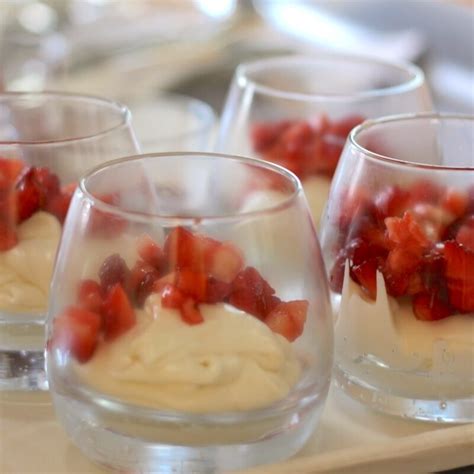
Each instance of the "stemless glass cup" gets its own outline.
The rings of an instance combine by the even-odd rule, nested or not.
[[[57,93],[0,93],[0,390],[24,390],[47,389],[47,384],[44,369],[44,324],[47,309],[49,286],[63,221],[78,178],[87,170],[104,161],[137,152],[137,148],[130,126],[129,111],[120,104],[94,97]]]
[[[211,151],[215,133],[216,119],[214,111],[207,103],[191,97],[177,94],[164,93],[156,97],[151,97],[144,99],[132,99],[124,101],[130,109],[132,116],[132,124],[142,153],[173,151]]]
[[[366,122],[351,132],[334,179],[322,227],[321,241],[337,316],[335,328],[336,382],[351,396],[378,410],[405,417],[438,422],[474,422],[474,117],[428,114],[395,116]]]
[[[268,162],[224,155],[195,153],[172,153],[130,157],[101,166],[83,178],[73,200],[61,242],[53,278],[48,327],[47,370],[56,413],[71,438],[90,459],[115,469],[154,472],[163,468],[191,472],[211,472],[280,460],[296,452],[310,436],[326,399],[332,365],[332,318],[324,266],[318,242],[300,183],[292,173]],[[272,202],[252,199],[264,181],[271,179],[277,191]],[[113,204],[102,199],[113,194]]]
[[[217,150],[256,157],[275,162],[291,170],[301,179],[315,223],[318,225],[329,191],[331,179],[335,170],[347,136],[351,129],[365,119],[384,115],[431,110],[431,101],[425,84],[423,72],[414,65],[388,62],[368,57],[333,54],[321,54],[317,56],[289,56],[261,60],[240,65],[236,71],[223,112],[217,144]]]

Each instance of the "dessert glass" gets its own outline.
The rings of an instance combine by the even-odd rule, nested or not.
[[[5,93],[0,95],[0,175],[1,179],[0,258],[0,391],[47,389],[47,383],[44,368],[44,322],[46,318],[49,284],[62,225],[78,178],[88,169],[103,161],[135,152],[137,148],[130,126],[129,110],[120,104],[98,98],[79,95],[58,93]]]
[[[198,153],[172,153],[129,157],[100,166],[83,178],[72,202],[55,267],[48,318],[47,373],[57,416],[75,444],[92,460],[121,471],[134,470],[149,472],[166,469],[190,472],[213,472],[280,460],[296,452],[309,437],[321,413],[329,385],[332,362],[332,319],[326,278],[319,245],[299,180],[290,172],[270,163],[225,155]],[[252,202],[252,192],[268,180],[278,182],[281,199],[279,203]],[[103,201],[103,196],[115,195],[114,205]]]
[[[131,111],[133,128],[142,153],[174,151],[210,151],[215,137],[216,116],[210,105],[197,99],[183,95],[171,93],[164,93],[156,97],[132,98],[124,101]]]
[[[474,116],[421,114],[394,116],[366,122],[351,132],[334,179],[323,223],[321,238],[334,306],[338,314],[335,326],[335,375],[337,384],[351,396],[378,410],[405,417],[438,422],[468,422],[474,419]]]
[[[431,102],[422,71],[415,65],[383,61],[369,57],[333,53],[314,56],[288,56],[259,60],[241,65],[237,68],[224,108],[217,143],[218,150],[269,160],[281,165],[294,172],[302,182],[315,223],[318,225],[329,192],[330,184],[347,136],[351,129],[365,119],[384,115],[431,110]]]

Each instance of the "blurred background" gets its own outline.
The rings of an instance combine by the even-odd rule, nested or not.
[[[63,90],[102,95],[129,103],[150,100],[166,91],[189,95],[208,102],[219,114],[233,73],[238,63],[259,57],[287,53],[313,53],[330,50],[376,55],[389,59],[413,61],[424,69],[433,93],[436,107],[440,110],[474,113],[474,0],[159,0],[0,0],[0,90]]]

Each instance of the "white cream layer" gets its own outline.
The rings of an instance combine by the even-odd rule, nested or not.
[[[247,410],[265,406],[285,397],[300,377],[301,368],[289,342],[271,330],[256,318],[226,304],[200,305],[200,310],[205,320],[202,324],[191,326],[181,320],[178,311],[161,308],[159,295],[153,295],[148,298],[143,311],[138,312],[138,325],[115,341],[102,344],[89,362],[78,367],[79,372],[87,383],[99,390],[127,401],[158,408],[202,413],[224,411]]]
[[[49,287],[53,269],[55,257],[61,234],[61,225],[55,216],[45,212],[38,212],[18,226],[18,244],[10,250],[0,253],[0,310],[18,313],[30,313],[45,312],[48,302]]]

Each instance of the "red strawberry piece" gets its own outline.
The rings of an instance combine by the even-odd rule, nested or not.
[[[183,269],[177,271],[176,274],[175,286],[186,295],[193,298],[196,302],[205,302],[207,298],[207,282],[208,278],[206,274],[202,272],[197,272],[184,267]]]
[[[411,296],[425,291],[426,287],[421,272],[417,271],[409,275],[407,279],[407,283],[406,294]]]
[[[308,302],[304,300],[294,300],[296,301],[282,302],[275,307],[267,316],[264,321],[271,330],[285,337],[289,341],[293,341],[303,333],[304,325],[306,320],[308,307]]]
[[[230,304],[259,318],[262,319],[273,309],[280,303],[280,300],[274,295],[275,291],[263,278],[255,268],[251,267],[247,267],[239,273],[232,284],[232,289],[229,298]]]
[[[415,255],[419,255],[424,250],[430,246],[430,240],[428,239],[419,223],[414,219],[413,215],[410,211],[406,211],[402,218],[396,217],[385,218],[385,224],[387,228],[387,236],[392,246],[402,246],[407,251],[411,252]]]
[[[251,140],[253,147],[255,151],[259,152],[263,151],[273,144],[278,138],[284,130],[290,126],[290,121],[281,121],[273,123],[268,123],[262,122],[253,124],[250,132]]]
[[[445,318],[453,314],[453,309],[436,295],[436,293],[432,293],[424,292],[425,293],[420,293],[414,296],[412,302],[413,311],[417,319],[425,321],[433,321]]]
[[[447,189],[441,200],[441,206],[446,210],[457,217],[462,217],[466,212],[469,204],[468,195],[459,191],[451,189]]]
[[[318,171],[322,174],[332,177],[335,171],[341,155],[344,145],[344,141],[335,141],[328,137],[323,135],[321,142],[320,160],[319,158],[320,165]]]
[[[151,293],[155,292],[155,283],[160,279],[160,275],[158,271],[154,266],[142,261],[137,261],[135,265],[130,272],[128,287],[135,300],[139,306],[143,305],[146,299]]]
[[[62,188],[56,195],[49,198],[44,209],[48,212],[56,216],[61,223],[64,223],[65,219],[67,215],[72,198],[75,191],[77,187],[77,183],[72,183]]]
[[[0,193],[7,189],[11,189],[19,177],[23,172],[25,167],[25,163],[23,161],[15,159],[1,158],[0,156]]]
[[[41,207],[44,207],[48,201],[50,199],[60,192],[60,182],[58,176],[50,171],[48,168],[42,167],[33,167],[32,170],[34,179],[39,190],[40,190],[41,200]]]
[[[166,308],[178,309],[182,307],[184,303],[187,298],[177,287],[171,284],[165,284],[161,292],[161,302],[163,307]]]
[[[471,215],[463,221],[456,234],[455,238],[457,242],[473,252],[474,252],[474,215]]]
[[[439,201],[443,193],[443,188],[437,184],[432,181],[423,179],[424,180],[419,180],[410,186],[409,192],[410,194],[410,200],[412,204],[425,203],[437,204]]]
[[[69,307],[54,320],[52,340],[50,345],[55,348],[69,352],[81,363],[87,362],[95,352],[99,339],[102,320],[100,315],[84,308],[74,307]]]
[[[401,217],[406,210],[410,199],[410,194],[406,191],[397,186],[391,186],[378,193],[375,199],[375,213],[378,220],[381,221],[388,217]]]
[[[349,229],[359,229],[363,226],[358,222],[362,218],[369,222],[374,212],[373,204],[368,194],[365,190],[357,189],[348,189],[342,193],[338,200],[342,203],[342,205],[339,217],[339,226],[342,232],[345,232]]]
[[[206,268],[211,275],[217,279],[225,283],[231,283],[243,267],[244,261],[241,251],[234,244],[225,242],[215,247],[213,245],[207,257]]]
[[[191,298],[186,298],[182,305],[179,307],[180,311],[181,317],[183,321],[190,325],[195,325],[204,322],[204,319],[201,314],[197,306],[195,301]]]
[[[100,313],[102,308],[103,301],[101,287],[96,281],[89,279],[79,281],[77,300],[81,307],[93,312]]]
[[[15,246],[18,242],[18,238],[16,233],[15,226],[3,221],[0,221],[0,251],[5,251],[9,250]]]
[[[138,244],[137,247],[139,256],[147,263],[153,266],[158,269],[161,269],[165,263],[165,259],[163,251],[159,245],[147,234],[143,234],[138,240]]]
[[[93,207],[90,212],[87,230],[93,236],[113,238],[119,235],[127,228],[127,221],[123,218],[116,215],[111,212],[103,211]],[[114,194],[108,194],[97,196],[97,199],[107,204],[114,205],[119,204],[119,196]]]
[[[313,131],[311,127],[308,122],[304,121],[298,121],[293,123],[288,127],[284,131],[281,136],[281,140],[285,147],[286,153],[292,154],[293,158],[300,151],[307,141],[311,139],[313,135]]]
[[[181,227],[176,227],[168,235],[164,244],[164,252],[170,269],[181,268],[187,268],[196,271],[205,271],[205,266],[207,253],[220,245],[220,243],[198,234],[195,234]]]
[[[469,312],[474,311],[474,253],[467,248],[455,241],[447,241],[444,245],[444,256],[446,263],[446,278],[450,304],[457,310],[461,312]]]
[[[375,300],[377,295],[376,278],[376,274],[378,266],[376,259],[372,258],[358,265],[351,266],[351,276],[363,289],[368,295],[371,299]]]
[[[125,261],[119,254],[112,254],[104,260],[99,270],[99,277],[102,290],[104,294],[112,287],[120,283],[124,288],[128,288],[129,284],[129,275],[130,273]]]
[[[327,131],[328,134],[333,134],[338,136],[344,139],[346,139],[349,134],[353,128],[360,124],[365,120],[363,116],[357,115],[348,116],[337,120],[332,121]]]
[[[18,221],[22,222],[32,216],[35,212],[39,210],[41,205],[41,191],[34,177],[34,168],[30,168],[21,175],[16,185],[16,200]]]
[[[392,296],[397,297],[401,296],[407,293],[410,278],[418,269],[422,261],[421,254],[414,253],[402,246],[399,246],[390,251],[383,267],[382,270],[385,280],[387,292]]]
[[[206,298],[204,302],[209,303],[216,303],[225,301],[229,295],[232,289],[232,285],[216,279],[214,277],[210,277],[207,279]]]
[[[127,331],[135,325],[136,321],[136,317],[129,299],[124,289],[121,284],[116,283],[109,291],[104,300],[103,308],[104,322],[104,337],[109,340],[114,339]]]

